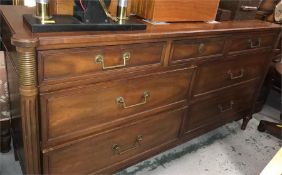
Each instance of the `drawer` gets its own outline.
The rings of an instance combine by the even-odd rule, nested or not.
[[[171,60],[172,58],[172,63],[174,62],[178,62],[190,60],[192,58],[202,57],[213,56],[218,56],[223,55],[224,46],[225,42],[225,38],[224,37],[221,37],[217,38],[210,38],[200,39],[186,40],[182,40],[174,41],[173,46]]]
[[[232,85],[258,77],[264,74],[267,65],[268,59],[268,53],[259,53],[255,54],[250,54],[237,56],[227,57],[229,59],[206,62],[200,65],[198,70],[196,74],[196,77],[192,92],[193,97],[198,97],[213,91]]]
[[[109,71],[141,66],[158,64],[158,65],[162,64],[162,58],[164,43],[147,43],[143,44],[138,44],[124,45],[112,46],[94,47],[88,48],[66,49],[59,50],[43,51],[39,52],[39,62],[40,80],[57,79],[63,78],[74,77],[86,74],[90,74]]]
[[[274,45],[274,40],[275,42],[276,35],[272,34],[251,34],[249,35],[235,36],[231,38],[231,45],[229,51],[230,54],[235,53],[242,51],[245,51],[257,49],[271,47]]]
[[[102,169],[122,163],[128,162],[132,159],[142,155],[142,153],[158,149],[177,140],[180,126],[184,113],[185,109],[178,109],[170,112],[159,114],[129,125],[114,129],[106,133],[97,135],[75,144],[43,154],[44,164],[44,174],[85,174],[94,173]]]
[[[185,102],[190,84],[190,81],[193,69],[184,68],[182,69],[142,76],[131,79],[120,80],[91,86],[84,87],[74,90],[69,90],[59,93],[46,94],[41,96],[41,108],[45,110],[41,110],[42,133],[43,142],[50,141],[54,141],[57,139],[71,138],[70,137],[88,133],[99,128],[111,125],[115,122],[120,122],[126,119],[135,118],[138,113],[151,113],[153,109],[162,107],[181,102]]]
[[[221,122],[223,123],[232,121],[236,119],[244,117],[246,110],[250,113],[253,97],[258,85],[258,81],[250,81],[250,82],[219,92],[213,95],[213,98],[208,99],[200,102],[192,104],[189,108],[184,124],[185,132],[188,133],[212,124],[216,124]]]

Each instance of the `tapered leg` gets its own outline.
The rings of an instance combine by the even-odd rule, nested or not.
[[[16,151],[14,149],[14,157],[15,161],[19,161],[19,158]]]
[[[5,153],[9,152],[11,148],[11,144],[10,146],[11,141],[10,130],[10,125],[9,120],[5,120],[7,121],[0,121],[0,130],[1,128],[0,133],[0,152]]]
[[[245,130],[248,123],[252,118],[252,116],[247,116],[243,118],[243,122],[241,128],[243,130]]]
[[[19,159],[18,154],[16,150],[17,150],[16,146],[17,145],[13,143],[15,143],[13,136],[12,137],[12,142],[14,149],[13,148],[14,152],[13,150],[14,154],[14,157],[15,161],[19,161]]]

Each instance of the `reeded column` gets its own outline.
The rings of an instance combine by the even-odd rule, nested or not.
[[[24,0],[13,0],[13,5],[24,5]]]
[[[17,54],[17,67],[19,75],[19,84],[20,98],[22,127],[23,135],[24,151],[25,173],[28,174],[40,174],[40,156],[39,135],[38,108],[38,93],[37,84],[36,61],[36,52],[35,48],[37,43],[36,41],[24,42],[12,40],[12,44],[16,46]]]

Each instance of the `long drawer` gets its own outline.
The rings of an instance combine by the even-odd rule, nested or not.
[[[165,72],[161,72],[149,75],[137,77],[132,79],[118,80],[80,88],[76,89],[66,90],[62,92],[57,92],[41,95],[41,114],[42,138],[44,143],[58,139],[70,138],[74,133],[77,137],[82,133],[91,133],[91,130],[106,126],[125,119],[134,118],[138,113],[152,112],[153,109],[169,105],[175,103],[186,101],[187,96],[193,69],[187,68],[180,68],[182,69],[173,70]]]
[[[219,92],[215,93],[212,98],[206,100],[198,103],[192,104],[189,108],[184,124],[185,132],[189,133],[194,131],[205,127],[212,124],[220,123],[229,122],[237,118],[244,117],[242,112],[250,111],[252,103],[251,103],[253,99],[256,88],[258,85],[258,80],[254,80],[235,87],[230,88]]]
[[[245,81],[253,79],[260,76],[264,73],[268,60],[268,53],[263,52],[255,54],[249,54],[237,56],[231,56],[224,60],[218,60],[204,63],[200,65],[197,74],[193,88],[192,94],[194,98],[199,97],[219,89]]]
[[[44,164],[44,173],[49,174],[85,174],[94,173],[98,170],[102,170],[106,168],[126,161],[139,156],[146,152],[160,148],[177,140],[180,126],[186,108],[182,109],[179,109],[165,113],[159,114],[142,121],[118,128],[104,134],[97,135],[75,144],[58,150],[43,154]]]
[[[40,81],[44,81],[59,80],[82,76],[82,75],[102,73],[111,71],[115,70],[115,71],[127,69],[133,67],[137,67],[157,65],[160,66],[163,60],[163,52],[164,42],[158,42],[156,43],[147,43],[126,45],[122,45],[102,47],[91,47],[87,48],[67,49],[57,50],[43,51],[39,52],[39,77]]]

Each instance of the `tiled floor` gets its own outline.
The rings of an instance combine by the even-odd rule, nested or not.
[[[268,118],[268,116],[279,116],[280,112],[276,109],[270,106],[265,106],[263,111],[254,115],[255,119],[252,119],[245,131],[240,130],[240,121],[231,123],[210,132],[202,136],[192,140],[184,144],[142,162],[118,173],[118,175],[131,175],[135,174],[142,175],[192,175],[196,174],[201,175],[218,175],[222,174],[239,175],[258,175],[279,149],[282,145],[282,141],[266,133],[261,133],[256,130],[259,120],[257,119]],[[0,154],[0,175],[16,175],[21,174],[19,163],[14,161],[13,151],[11,151],[7,154]],[[274,118],[269,120],[275,120],[275,117]]]

